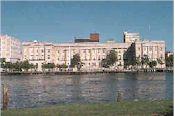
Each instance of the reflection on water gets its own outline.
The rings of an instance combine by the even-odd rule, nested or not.
[[[80,103],[111,102],[115,102],[117,97],[117,92],[120,90],[123,94],[123,99],[127,100],[144,99],[154,100],[155,99],[173,99],[173,73],[166,73],[160,72],[162,73],[126,73],[106,74],[102,74],[80,75],[56,75],[48,76],[41,75],[23,76],[17,75],[19,76],[2,76],[2,83],[8,83],[10,91],[10,102],[9,107],[12,108],[35,107],[41,107],[55,104],[72,103]]]

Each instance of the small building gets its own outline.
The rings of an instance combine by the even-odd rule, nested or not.
[[[139,33],[133,33],[125,32],[124,31],[123,36],[124,43],[133,43],[141,40],[141,38]]]

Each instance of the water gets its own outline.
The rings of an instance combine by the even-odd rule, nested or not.
[[[97,103],[112,102],[116,102],[117,96],[117,92],[120,91],[123,93],[123,100],[142,100],[169,99],[173,99],[173,73],[156,72],[154,73],[127,73],[99,74],[77,75],[32,75],[28,76],[24,75],[6,76],[1,76],[2,83],[7,83],[9,87],[10,99],[9,108],[16,108],[43,107],[57,104],[76,103]]]

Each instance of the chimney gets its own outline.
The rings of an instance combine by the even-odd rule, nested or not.
[[[90,41],[95,42],[99,42],[99,33],[91,33],[90,36]]]

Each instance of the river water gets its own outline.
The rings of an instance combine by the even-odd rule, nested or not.
[[[100,74],[74,75],[29,75],[1,76],[2,83],[8,84],[10,97],[9,108],[25,108],[42,107],[59,104],[74,103],[97,103],[112,102],[116,102],[118,91],[123,94],[122,95],[123,100],[152,100],[169,99],[173,99],[173,73],[169,72],[152,72],[148,73],[122,73]]]

